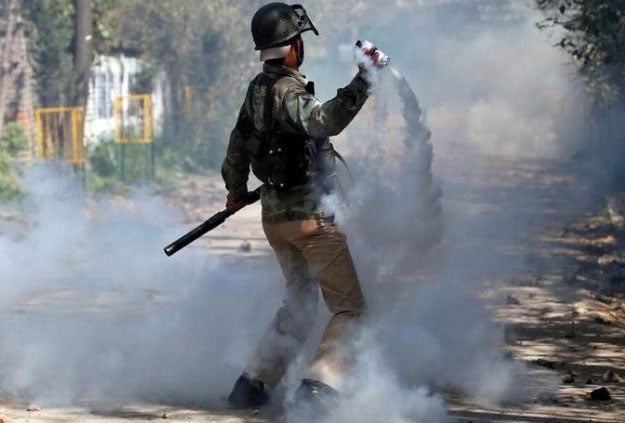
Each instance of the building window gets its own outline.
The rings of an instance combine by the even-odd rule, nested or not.
[[[95,104],[96,117],[99,119],[105,119],[112,118],[113,114],[112,96],[113,90],[111,74],[110,76],[107,72],[96,72],[94,80]]]

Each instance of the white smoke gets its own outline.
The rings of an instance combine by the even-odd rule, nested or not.
[[[456,41],[443,42],[436,55],[442,72],[441,78],[459,82],[465,79],[465,88],[468,84],[474,89],[469,98],[454,97],[445,107],[449,108],[450,103],[455,101],[456,112],[466,121],[466,134],[455,134],[458,139],[465,139],[469,147],[485,153],[517,157],[555,157],[571,149],[580,140],[564,130],[576,127],[576,121],[583,121],[583,98],[580,91],[572,88],[570,77],[573,71],[564,58],[548,41],[547,37],[532,24],[539,19],[535,14],[517,26],[496,30],[487,30],[468,40],[464,40],[461,47]],[[448,124],[445,114],[442,110],[432,122],[435,127]],[[502,39],[507,41],[502,47]],[[433,116],[439,111],[433,110]]]
[[[381,421],[392,423],[407,423],[416,421],[426,423],[443,423],[451,421],[447,414],[447,409],[444,399],[424,386],[409,386],[400,380],[393,366],[388,363],[388,354],[381,348],[375,346],[379,336],[373,336],[372,331],[367,331],[356,341],[356,348],[359,352],[357,364],[353,376],[341,392],[341,396],[337,406],[327,415],[309,415],[310,410],[305,409],[289,409],[287,413],[287,421],[310,421],[320,423],[377,423]]]
[[[535,25],[545,17],[531,8],[531,1],[444,1],[432,0],[416,5],[412,2],[393,7],[371,6],[371,13],[381,25],[363,28],[364,35],[390,56],[393,67],[401,71],[417,91],[428,112],[428,125],[436,137],[436,150],[438,154],[478,153],[512,157],[545,157],[554,158],[570,155],[577,150],[585,135],[582,129],[588,118],[587,100],[581,83],[575,80],[575,68],[568,56],[557,48],[558,35],[539,30]],[[332,97],[334,87],[344,82],[344,75],[323,73],[328,61],[323,61],[309,73],[321,80],[318,85],[323,96]],[[349,140],[349,147],[361,141],[358,135]],[[309,42],[316,45],[323,41],[310,37]],[[343,62],[335,68],[347,68]],[[383,19],[379,16],[393,16]]]
[[[262,333],[281,297],[280,277],[273,261],[226,262],[191,247],[168,260],[161,248],[185,231],[176,212],[162,200],[143,194],[121,201],[100,200],[93,203],[82,196],[79,181],[56,168],[34,168],[26,172],[24,183],[29,192],[27,219],[34,224],[28,233],[0,234],[0,312],[3,316],[0,325],[0,386],[3,393],[42,405],[91,401],[129,401],[150,399],[218,405],[247,360],[254,340]]]
[[[514,19],[499,26],[483,24],[479,30],[469,30],[466,38],[442,38],[433,49],[432,63],[422,65],[436,70],[436,78],[427,82],[433,94],[430,121],[433,131],[440,135],[441,153],[459,145],[467,151],[510,157],[544,157],[555,158],[572,154],[583,140],[580,131],[587,117],[586,99],[581,85],[573,81],[575,70],[564,53],[554,47],[554,38],[536,28],[536,23],[543,18],[528,8],[512,4],[511,9]]]

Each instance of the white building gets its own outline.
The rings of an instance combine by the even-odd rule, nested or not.
[[[114,106],[115,98],[139,94],[151,94],[153,117],[153,126],[155,133],[159,133],[161,117],[163,113],[163,88],[162,79],[155,80],[153,93],[133,92],[136,79],[141,70],[141,63],[139,59],[122,55],[118,56],[98,56],[92,69],[92,74],[90,82],[90,89],[87,107],[85,126],[85,144],[113,139],[115,134],[115,125]]]

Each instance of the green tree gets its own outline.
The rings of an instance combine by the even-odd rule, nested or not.
[[[75,104],[78,100],[82,103],[84,99],[84,84],[83,94],[79,96],[75,58],[77,52],[76,33],[76,20],[74,0],[21,0],[22,16],[30,22],[30,45],[31,53],[35,63],[35,75],[37,82],[37,92],[40,104],[46,107]],[[114,4],[114,0],[92,0],[91,11],[94,31],[92,35],[93,50],[97,53],[104,53],[108,51],[110,36],[110,29],[102,23]]]
[[[625,0],[537,0],[538,7],[548,12],[548,17],[538,25],[543,28],[548,27],[557,27],[565,30],[558,45],[565,50],[579,63],[581,75],[585,76],[590,92],[598,102],[607,104],[618,102],[625,106]]]
[[[73,23],[73,7],[70,0],[36,0],[23,3],[24,16],[32,23],[31,42],[31,49],[35,65],[35,77],[37,81],[37,92],[40,104],[46,107],[64,105],[68,104],[71,93],[72,59],[70,48],[74,32]]]
[[[93,54],[92,48],[93,42],[93,33],[92,4],[91,0],[73,0],[74,10],[74,20],[73,55],[74,87],[74,97],[72,103],[75,106],[86,108],[89,92],[89,84]]]
[[[27,139],[20,125],[16,123],[11,123],[6,126],[6,129],[0,139],[0,203],[14,200],[20,197],[21,193],[19,186],[17,172],[14,163],[15,156],[27,146]]]

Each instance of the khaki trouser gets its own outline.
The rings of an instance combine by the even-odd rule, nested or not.
[[[332,316],[325,330],[317,353],[305,377],[318,380],[339,389],[342,378],[349,365],[351,353],[348,346],[348,333],[355,319],[364,312],[365,302],[344,234],[340,233],[335,224],[327,220],[309,219],[274,223],[263,223],[265,233],[277,256],[287,282],[285,300],[260,343],[257,349],[253,364],[246,371],[270,386],[275,387],[285,374],[291,362],[299,352],[314,325],[317,316],[319,287]]]

